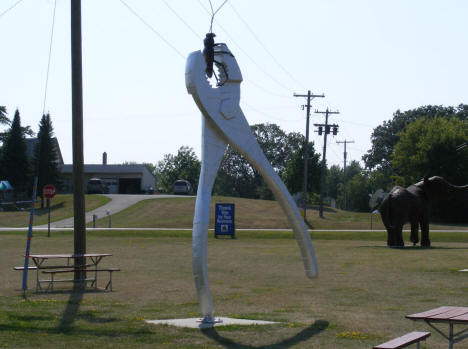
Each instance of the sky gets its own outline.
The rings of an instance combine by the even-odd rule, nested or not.
[[[310,136],[318,153],[322,153],[323,137],[317,134],[313,123],[324,123],[324,115],[314,112],[328,110],[340,112],[330,116],[329,122],[339,124],[338,136],[328,136],[327,163],[343,166],[343,141],[355,142],[347,145],[347,161],[358,160],[371,148],[370,137],[374,128],[391,119],[396,110],[404,111],[426,105],[456,106],[468,102],[468,20],[468,2],[461,0],[292,0],[284,1],[262,0],[229,0],[215,16],[213,27],[217,42],[225,42],[236,57],[244,78],[241,88],[241,106],[249,124],[276,123],[285,131],[305,134],[306,112],[300,107],[306,103],[306,98],[296,98],[292,94],[325,94],[325,98],[317,98],[312,101]],[[156,163],[167,154],[176,154],[181,145],[192,147],[200,159],[201,131],[201,116],[191,96],[187,94],[184,77],[186,56],[194,51],[203,49],[203,39],[210,26],[211,13],[209,0],[82,0],[84,127],[84,159],[86,164],[101,164],[103,151],[108,153],[108,164],[119,164],[127,161]],[[0,0],[0,105],[5,105],[11,119],[18,108],[23,126],[28,125],[36,132],[43,112],[49,112],[65,163],[72,163],[70,43],[70,0]],[[213,8],[217,9],[225,0],[212,0]]]

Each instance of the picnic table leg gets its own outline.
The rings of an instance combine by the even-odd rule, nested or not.
[[[110,285],[110,291],[112,291],[112,271],[109,271],[110,276],[109,277],[109,281],[106,286],[105,290],[109,290],[108,289]]]
[[[42,290],[39,279],[39,268],[37,268],[36,271],[36,292],[39,292],[37,291]]]
[[[49,284],[48,291],[49,289],[50,287],[50,291],[53,291],[54,277],[55,273],[51,273],[51,278],[49,282]]]
[[[449,327],[449,349],[453,349],[453,343],[454,345],[453,336],[453,323],[450,322]]]

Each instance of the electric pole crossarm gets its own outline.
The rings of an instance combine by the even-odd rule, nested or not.
[[[296,97],[304,97],[308,98],[309,96],[308,94],[304,95],[302,94],[298,94],[294,93],[293,96]],[[325,96],[324,94],[318,95],[311,94],[310,97],[313,98],[319,97],[324,98]]]

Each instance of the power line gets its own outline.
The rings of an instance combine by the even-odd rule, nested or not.
[[[155,34],[163,41],[174,51],[183,59],[185,60],[185,56],[174,46],[166,39],[152,26],[146,21],[133,9],[123,0],[119,1],[131,12],[148,28]]]
[[[286,119],[277,117],[270,114],[268,114],[244,102],[242,102],[243,105],[257,113],[261,114],[267,117],[268,118],[279,121],[292,121],[290,120],[292,119]],[[298,120],[292,120],[293,121],[301,121],[297,119]]]
[[[257,68],[258,69],[267,76],[276,84],[283,89],[288,90],[286,91],[291,92],[292,90],[286,87],[273,76],[270,74],[247,53],[235,40],[223,26],[218,23],[218,25],[225,34],[229,37],[233,44],[235,44],[241,51]],[[197,0],[200,6],[209,14],[210,14],[209,10],[202,4],[200,0]]]
[[[203,37],[196,32],[178,13],[168,4],[166,0],[162,0],[163,2],[184,25],[196,36],[201,40],[203,40]]]
[[[266,94],[267,94],[271,95],[275,97],[286,98],[290,99],[290,96],[288,96],[276,93],[269,90],[249,79],[243,77],[243,79],[244,81],[249,83]]]
[[[14,8],[20,3],[24,0],[18,0],[18,1],[5,10],[1,13],[0,14],[0,18]]]
[[[283,66],[267,48],[248,24],[234,7],[234,6],[231,1],[229,4],[232,9],[237,16],[242,22],[255,39],[265,51],[272,59],[282,71],[288,75],[291,79],[304,89],[306,88]]]
[[[43,106],[43,110],[42,114],[44,115],[45,113],[46,100],[47,98],[48,84],[49,77],[50,65],[52,49],[53,38],[54,32],[54,28],[56,9],[56,0],[54,0],[54,7],[53,11],[52,24],[50,40],[49,51],[48,61],[46,77],[45,88]]]

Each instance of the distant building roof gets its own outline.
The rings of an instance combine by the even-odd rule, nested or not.
[[[110,164],[106,165],[98,164],[89,164],[84,166],[83,171],[86,173],[101,174],[99,173],[105,174],[109,174],[113,173],[117,174],[121,174],[128,173],[126,174],[135,173],[139,173],[146,172],[150,173],[146,166],[142,164],[130,164],[126,165],[118,164]],[[73,164],[65,164],[61,166],[61,173],[67,173],[71,174],[73,171]]]
[[[26,152],[29,158],[33,158],[35,149],[38,139],[36,138],[26,138],[27,150]],[[57,152],[58,164],[63,165],[64,163],[60,148],[58,141],[59,140],[55,137],[52,139],[55,141],[55,145]]]

